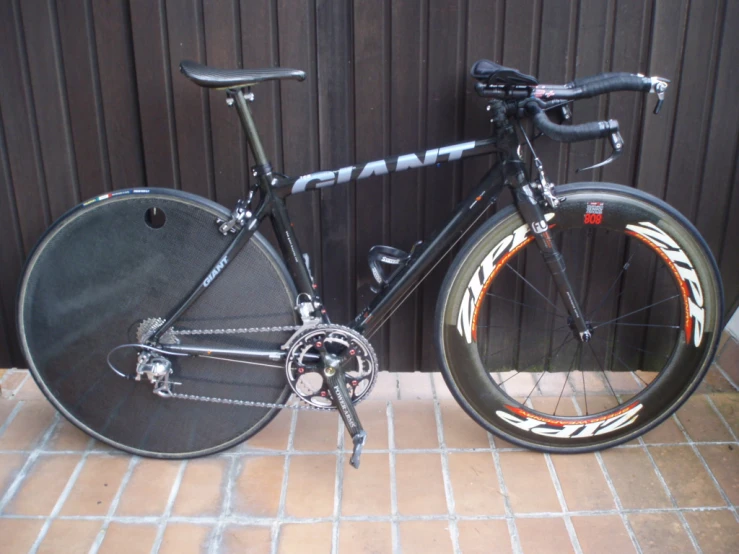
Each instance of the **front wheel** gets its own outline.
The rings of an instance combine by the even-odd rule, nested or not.
[[[567,199],[556,211],[545,211],[550,236],[561,252],[569,279],[592,334],[590,342],[581,342],[533,238],[532,231],[513,207],[501,211],[476,232],[456,258],[444,281],[437,309],[436,341],[444,378],[459,404],[483,427],[515,444],[550,452],[584,452],[621,444],[653,428],[675,411],[696,388],[714,356],[722,328],[723,296],[719,271],[707,245],[689,221],[665,203],[643,192],[617,185],[590,183],[558,187],[557,194]]]

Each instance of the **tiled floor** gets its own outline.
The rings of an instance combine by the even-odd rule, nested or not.
[[[739,344],[729,339],[701,389],[673,418],[640,440],[601,453],[572,456],[549,456],[526,451],[489,436],[458,408],[438,374],[383,374],[373,396],[358,409],[370,437],[359,472],[348,465],[348,440],[335,413],[284,412],[253,440],[222,455],[185,462],[157,461],[126,456],[84,436],[54,412],[24,372],[6,372],[1,383],[4,399],[0,400],[0,551],[5,554],[32,552],[169,553],[208,552],[301,553],[489,553],[498,552],[565,553],[688,552],[739,553],[739,392]]]

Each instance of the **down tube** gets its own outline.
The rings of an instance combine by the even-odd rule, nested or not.
[[[453,215],[443,228],[424,244],[420,254],[394,281],[388,289],[378,295],[362,313],[357,316],[351,327],[369,337],[386,321],[393,312],[406,298],[409,293],[424,279],[434,266],[469,229],[474,222],[489,206],[495,202],[506,182],[499,163],[485,175],[480,183],[458,207]]]

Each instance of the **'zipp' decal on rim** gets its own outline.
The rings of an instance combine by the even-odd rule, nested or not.
[[[549,436],[557,438],[583,438],[610,433],[630,425],[634,423],[643,407],[642,403],[634,403],[616,412],[603,416],[590,418],[586,417],[578,419],[558,419],[539,415],[514,406],[505,406],[511,413],[501,410],[496,410],[496,415],[506,422],[522,430],[545,436]]]
[[[639,239],[656,251],[671,270],[680,285],[684,309],[685,325],[685,339],[687,343],[691,343],[691,334],[693,343],[697,348],[701,344],[704,326],[704,302],[702,288],[697,274],[689,259],[676,242],[662,230],[652,223],[648,222],[641,222],[637,225],[631,224],[626,226],[627,233]]]
[[[500,241],[485,257],[471,279],[463,296],[457,322],[457,328],[460,334],[469,343],[476,339],[476,323],[479,306],[479,300],[485,293],[498,269],[504,266],[508,259],[529,240],[530,227],[525,224],[516,229],[509,235]],[[544,216],[547,222],[555,217],[555,213],[549,213]]]

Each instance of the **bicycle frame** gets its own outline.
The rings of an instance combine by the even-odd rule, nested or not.
[[[384,323],[441,259],[468,231],[471,227],[495,201],[504,187],[509,186],[515,191],[514,198],[525,220],[536,230],[536,224],[544,221],[540,208],[534,203],[525,167],[518,153],[518,137],[510,123],[498,127],[495,137],[443,146],[420,153],[410,153],[337,169],[316,172],[293,178],[274,174],[263,150],[243,90],[229,91],[229,97],[234,101],[257,163],[252,170],[261,194],[259,203],[253,214],[200,283],[150,339],[155,343],[179,317],[227,267],[228,261],[242,249],[265,218],[270,217],[282,253],[299,294],[303,294],[319,305],[320,301],[314,290],[318,287],[311,278],[289,218],[284,199],[288,196],[375,176],[433,165],[496,152],[501,154],[501,161],[488,171],[468,197],[459,204],[445,225],[427,241],[414,247],[407,262],[394,275],[391,281],[353,321],[351,327],[369,337]],[[216,354],[276,360],[283,360],[286,352],[242,349],[230,349],[169,345],[170,350],[197,355]],[[542,251],[554,248],[545,230],[543,238],[536,234]],[[505,113],[498,112],[498,122],[505,121]],[[562,290],[566,293],[569,287],[565,276]],[[330,319],[323,313],[324,323]]]

